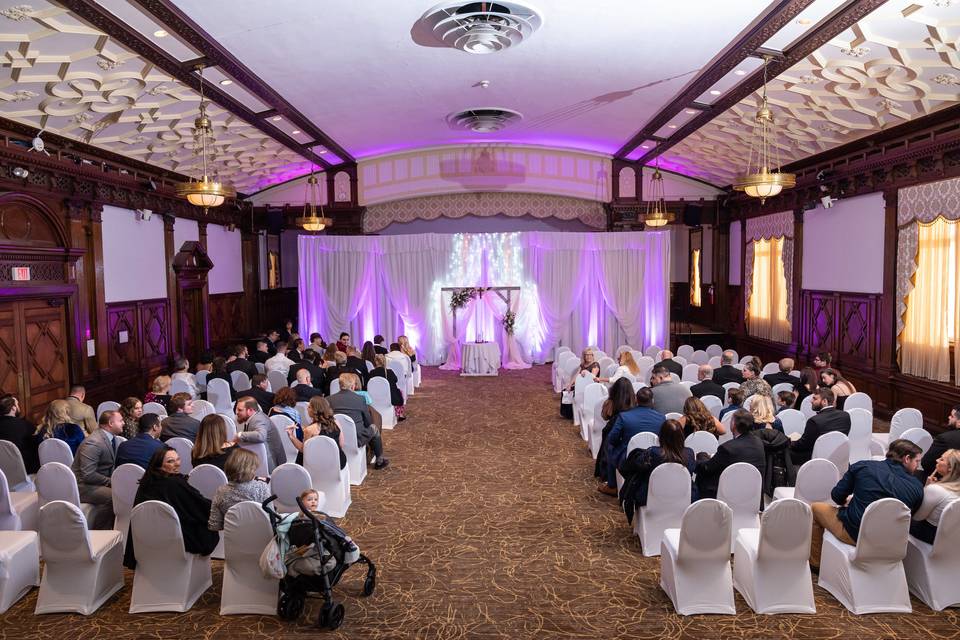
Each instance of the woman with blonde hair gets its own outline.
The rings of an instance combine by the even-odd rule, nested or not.
[[[305,442],[314,437],[322,435],[330,438],[336,442],[338,447],[340,460],[340,468],[343,469],[346,465],[346,458],[343,448],[343,435],[334,417],[333,411],[326,399],[321,396],[314,396],[310,401],[308,407],[308,415],[312,422],[302,429],[303,436],[302,440],[297,437],[296,427],[292,425],[288,426],[286,430],[288,436],[298,451],[296,463],[303,465],[303,454]]]
[[[238,447],[229,457],[223,467],[229,483],[218,488],[211,505],[208,526],[211,531],[219,531],[223,530],[225,516],[231,507],[241,502],[250,501],[261,503],[268,499],[271,494],[269,486],[263,480],[256,478],[256,472],[260,464],[260,458],[252,452]]]
[[[910,534],[928,544],[933,544],[941,517],[944,510],[950,503],[960,499],[960,450],[954,449],[948,449],[937,459],[935,469],[927,479],[923,494],[923,501],[919,508],[913,515],[913,520],[910,527]]]
[[[759,394],[755,394],[749,398],[750,405],[749,409],[751,414],[754,418],[755,425],[755,429],[774,429],[783,433],[783,427],[779,418],[776,418],[772,400],[770,397]]]
[[[165,406],[170,399],[170,389],[172,381],[171,377],[167,375],[160,375],[155,377],[152,383],[151,388],[145,395],[143,402],[146,403],[155,402]]]
[[[716,436],[722,435],[726,433],[726,428],[710,412],[699,398],[692,396],[685,400],[683,408],[683,414],[677,421],[683,428],[685,437],[697,431],[707,431]]]
[[[51,402],[48,406],[44,417],[38,425],[35,434],[39,443],[49,438],[55,438],[65,441],[70,447],[71,451],[75,454],[80,444],[84,439],[86,434],[81,426],[73,422],[70,416],[70,404],[65,400],[59,399]]]
[[[619,365],[614,374],[609,379],[611,383],[624,376],[628,376],[632,381],[636,381],[640,374],[640,369],[635,360],[631,351],[625,350],[619,355]]]

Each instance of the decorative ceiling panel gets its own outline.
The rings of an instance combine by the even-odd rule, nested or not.
[[[784,165],[933,112],[960,101],[960,0],[892,0],[770,83],[767,91],[779,131],[777,143]],[[665,153],[664,160],[685,173],[718,184],[728,185],[745,166],[754,125],[754,117],[760,97],[759,92],[735,105]]]
[[[108,35],[73,17],[66,9],[41,0],[23,4],[0,0],[0,116],[97,146],[162,168],[197,177],[203,162],[194,139],[194,120],[199,113],[200,95],[119,44]],[[207,111],[213,122],[212,174],[234,185],[241,192],[257,191],[274,174],[309,170],[309,162],[246,122],[212,103]]]

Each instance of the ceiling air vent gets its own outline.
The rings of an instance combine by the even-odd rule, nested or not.
[[[469,109],[449,116],[448,121],[453,129],[471,130],[478,133],[489,133],[501,130],[510,124],[521,119],[522,115],[518,112],[501,108],[490,107]]]
[[[421,22],[425,23],[439,41],[450,47],[474,54],[485,54],[494,53],[516,45],[532,35],[543,23],[542,15],[534,8],[518,2],[461,2],[443,2],[421,16]]]

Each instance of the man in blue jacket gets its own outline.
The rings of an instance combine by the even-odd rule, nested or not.
[[[601,483],[598,487],[598,491],[607,495],[617,496],[616,472],[626,455],[627,447],[631,438],[639,433],[644,431],[658,434],[661,426],[666,419],[665,415],[653,409],[653,392],[649,387],[643,387],[637,393],[638,406],[620,413],[615,420],[606,441],[607,453],[606,484]]]
[[[160,418],[157,414],[148,413],[142,415],[138,422],[138,428],[136,436],[120,444],[117,449],[116,466],[128,463],[136,464],[146,469],[150,459],[155,451],[165,445],[159,439],[162,428]]]

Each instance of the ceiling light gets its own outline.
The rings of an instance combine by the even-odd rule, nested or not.
[[[664,226],[672,220],[672,215],[667,208],[665,200],[664,183],[662,175],[659,170],[659,155],[656,160],[656,166],[649,184],[649,188],[645,193],[650,193],[650,200],[647,201],[646,208],[643,218],[645,225],[652,228],[658,228]]]
[[[233,81],[229,79],[224,79],[218,82],[222,86],[228,86],[234,83],[233,82]]]
[[[807,18],[801,18],[796,21],[798,25],[807,25],[811,24],[811,20]]]
[[[293,135],[297,135],[301,133],[299,130],[294,130],[290,133]]]
[[[746,75],[747,72],[745,70],[741,69],[738,69],[734,71],[734,74],[738,76],[742,76]]]
[[[644,149],[648,149],[651,147],[648,145],[641,145],[641,148]]]
[[[311,164],[311,172],[305,186],[305,192],[303,210],[302,215],[296,219],[296,223],[302,227],[305,231],[318,232],[323,230],[333,224],[332,219],[325,217],[322,206],[319,202],[319,190],[318,181],[314,171],[314,167]]]
[[[693,109],[687,109],[686,108],[685,113],[689,115],[693,115],[697,113],[697,111]]]
[[[170,34],[165,30],[161,29],[159,30],[158,30],[153,33],[154,37],[159,38],[163,38],[168,36]]]
[[[489,133],[498,131],[522,118],[522,114],[509,109],[494,107],[484,107],[470,109],[448,116],[447,120],[452,128],[470,130],[479,133]]]
[[[328,153],[328,150],[326,149],[321,149],[316,152],[321,155]]]
[[[674,124],[670,124],[669,126],[668,124],[668,128],[672,129],[676,129],[677,127],[678,126]]]
[[[283,118],[280,116],[274,116],[271,120],[275,122],[279,121]]]
[[[711,90],[709,93],[714,96],[718,96],[721,95],[721,91],[717,90]]]
[[[447,0],[429,10],[420,18],[420,22],[430,29],[437,40],[450,47],[474,54],[492,54],[517,45],[531,36],[542,25],[543,20],[538,11],[518,0],[499,0],[495,2],[480,2],[473,0]]]

